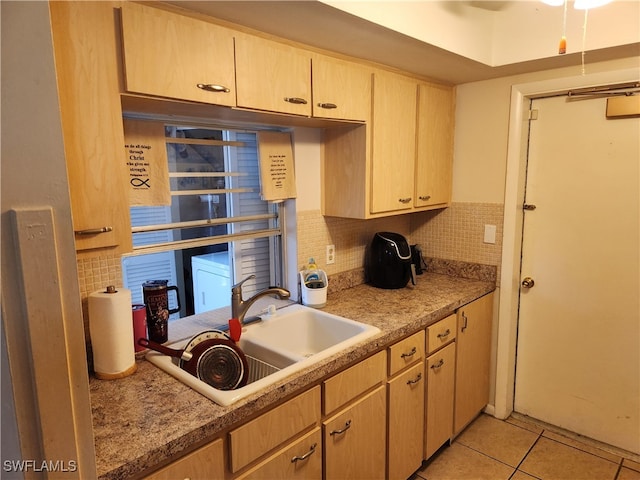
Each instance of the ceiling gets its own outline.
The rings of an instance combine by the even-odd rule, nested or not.
[[[499,77],[562,67],[580,65],[582,55],[578,52],[498,66],[490,66],[364,19],[316,0],[296,1],[194,1],[186,0],[166,2],[197,12],[293,41],[390,66],[444,83],[453,85]],[[589,62],[596,62],[640,55],[640,42],[589,50]],[[508,8],[509,1],[467,1],[468,7],[498,12]]]

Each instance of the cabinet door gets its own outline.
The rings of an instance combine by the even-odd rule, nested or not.
[[[237,103],[239,107],[310,116],[311,112],[311,59],[308,53],[290,46],[249,35],[238,34],[236,38],[236,69]]]
[[[454,432],[458,434],[487,405],[489,397],[491,333],[493,302],[493,294],[489,294],[459,309],[457,313],[458,327],[457,340],[456,379],[456,391],[454,421]]]
[[[312,60],[313,117],[365,121],[369,119],[371,107],[371,72],[362,66],[320,55],[313,55]]]
[[[125,82],[127,91],[171,98],[230,106],[235,106],[234,43],[231,31],[210,23],[148,6],[127,2],[122,6],[122,27]]]
[[[77,251],[105,247],[117,247],[117,253],[130,252],[132,247],[128,196],[124,193],[129,180],[124,155],[124,138],[118,76],[118,62],[114,47],[116,40],[113,20],[114,8],[111,2],[51,2],[50,7],[61,119]]]
[[[196,480],[223,479],[225,474],[223,448],[223,442],[220,438],[209,444],[174,462],[162,469],[146,477],[145,480],[171,480],[185,478]]]
[[[424,401],[425,395],[424,362],[421,362],[388,382],[388,476],[390,480],[396,479],[405,480],[420,467],[423,458],[424,444]]]
[[[426,401],[425,444],[424,458],[427,459],[445,443],[453,434],[454,395],[455,375],[455,343],[451,343],[427,358],[426,367]]]
[[[386,394],[384,385],[380,387],[354,403],[334,416],[323,422],[323,433],[325,453],[325,479],[338,479],[342,478],[367,480],[376,479],[381,479],[385,478],[386,436]]]
[[[320,428],[317,428],[300,439],[285,447],[245,474],[240,476],[236,480],[247,480],[251,479],[260,480],[264,479],[279,480],[299,479],[304,480],[322,480],[322,441]]]
[[[417,151],[414,207],[422,207],[436,205],[444,206],[450,203],[452,186],[453,137],[454,121],[454,102],[453,89],[448,87],[424,84],[419,84],[419,91],[417,130]]]
[[[417,83],[409,78],[387,72],[376,72],[374,76],[373,91],[373,99],[371,165],[371,213],[407,210],[413,207],[415,164]]]

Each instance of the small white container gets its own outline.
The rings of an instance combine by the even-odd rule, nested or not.
[[[310,288],[305,285],[305,271],[299,272],[300,281],[301,283],[302,303],[307,306],[315,308],[322,308],[326,306],[328,285],[328,280],[325,272],[321,270],[317,271],[320,281],[324,283],[324,287],[318,288]]]

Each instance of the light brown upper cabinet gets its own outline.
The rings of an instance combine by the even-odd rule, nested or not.
[[[235,107],[234,43],[233,31],[201,20],[155,8],[133,3],[125,3],[122,8],[122,27],[125,87],[128,92]]]
[[[367,67],[318,54],[312,54],[312,77],[313,105],[312,112],[314,117],[355,121],[365,121],[370,118],[371,104],[371,72]]]
[[[380,71],[374,74],[371,162],[371,213],[394,212],[411,209],[413,205],[414,189],[414,175],[416,140],[416,110],[417,84],[414,80],[392,73]]]
[[[252,109],[299,115],[310,116],[312,111],[311,98],[311,58],[310,53],[291,46],[250,35],[240,33],[236,34],[236,70],[237,106]]]
[[[76,246],[78,251],[100,248],[113,248],[118,254],[131,251],[131,234],[128,195],[124,194],[128,186],[128,173],[124,156],[124,140],[118,76],[118,61],[115,48],[116,40],[113,17],[114,2],[51,2],[50,8],[60,110]]]
[[[454,96],[452,88],[437,85],[419,84],[417,131],[417,149],[414,206],[417,208],[429,206],[446,206],[451,202],[453,146],[454,116]]]

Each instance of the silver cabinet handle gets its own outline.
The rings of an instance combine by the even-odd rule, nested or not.
[[[401,358],[411,357],[411,356],[415,355],[417,351],[416,347],[413,347],[409,353],[403,353],[401,354]]]
[[[314,443],[310,448],[309,452],[301,456],[295,456],[291,459],[291,463],[295,463],[299,461],[303,461],[307,459],[309,457],[315,452],[317,445],[317,443]]]
[[[337,107],[337,105],[333,103],[318,103],[317,106],[321,108],[328,109],[336,109]]]
[[[399,202],[404,204],[408,203],[413,199],[410,197],[406,197],[408,198],[401,198],[400,197]]]
[[[74,231],[75,235],[93,235],[110,232],[114,229],[110,226],[106,226],[104,227],[94,228],[90,229],[76,230]]]
[[[304,99],[299,97],[286,97],[283,99],[287,102],[294,104],[305,104],[309,103]]]
[[[449,336],[451,332],[450,333],[450,329],[447,329],[445,332],[437,334],[437,338],[443,339]]]
[[[432,369],[437,369],[441,368],[444,364],[444,359],[441,358],[437,364],[434,364],[429,367]]]
[[[330,434],[331,436],[340,434],[344,433],[350,428],[351,424],[351,420],[349,420],[345,423],[345,427],[342,429],[334,430],[330,432]]]
[[[432,197],[429,195],[425,195],[427,196],[419,196],[419,199],[423,201],[427,201]]]
[[[422,378],[422,373],[418,373],[417,377],[415,379],[407,381],[407,385],[412,385],[418,383]]]
[[[196,86],[201,89],[206,91],[218,93],[229,93],[230,89],[227,87],[222,85],[212,84],[204,84],[200,83],[196,85]]]

